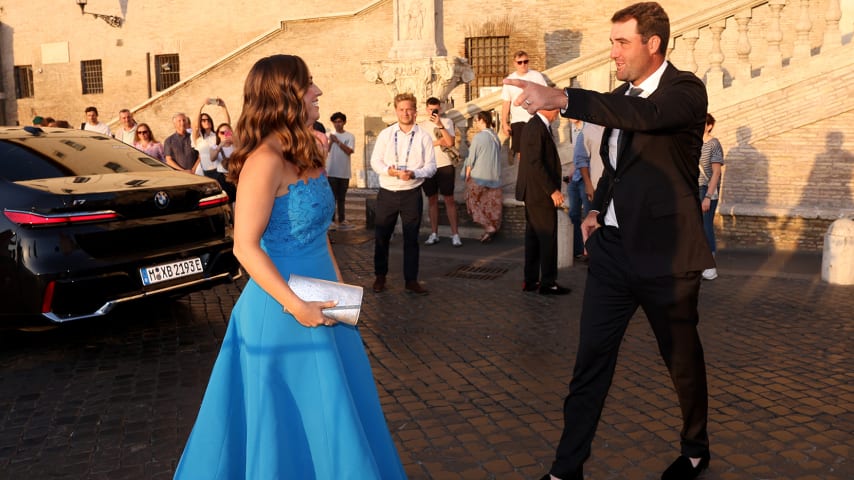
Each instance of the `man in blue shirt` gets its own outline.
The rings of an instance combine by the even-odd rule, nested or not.
[[[567,194],[569,201],[569,216],[573,226],[573,254],[576,259],[586,260],[581,229],[581,222],[591,210],[591,203],[596,184],[602,172],[602,164],[599,149],[603,128],[600,126],[588,123],[575,119],[571,119],[572,126],[578,133],[575,139],[573,154],[574,171],[571,178],[565,178],[568,184],[567,189]]]

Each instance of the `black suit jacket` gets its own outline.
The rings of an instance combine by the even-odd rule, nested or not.
[[[599,223],[604,225],[604,214],[613,200],[624,249],[635,271],[642,277],[652,277],[700,270],[713,267],[714,262],[704,235],[698,189],[699,161],[708,100],[705,86],[693,73],[680,71],[668,63],[657,89],[647,98],[625,96],[629,85],[625,84],[606,94],[578,89],[567,89],[568,105],[562,115],[605,126],[600,152],[605,168],[596,188],[592,208],[600,212]],[[608,140],[614,128],[623,130],[615,171],[609,160]]]
[[[517,200],[530,204],[540,205],[544,203],[554,208],[551,194],[555,191],[561,189],[561,167],[559,155],[553,137],[543,119],[537,113],[524,125],[520,138],[520,160],[517,178],[515,196]]]

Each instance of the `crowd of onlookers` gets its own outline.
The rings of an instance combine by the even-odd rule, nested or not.
[[[149,124],[136,121],[129,109],[120,109],[118,126],[113,129],[99,120],[99,111],[94,105],[85,109],[85,120],[79,125],[79,129],[94,132],[117,139],[178,170],[208,177],[217,180],[232,200],[236,197],[236,186],[227,179],[228,161],[235,149],[230,113],[222,98],[211,97],[203,100],[195,122],[185,113],[179,112],[171,116],[174,129],[162,142],[158,140]],[[344,201],[350,178],[350,159],[355,147],[355,137],[344,129],[347,116],[340,112],[336,112],[329,118],[335,129],[327,133],[321,122],[317,121],[314,126],[319,142],[327,153],[326,165],[329,181],[335,195],[338,217],[333,228],[350,228],[345,219]],[[31,123],[36,127],[76,128],[67,121],[48,117],[36,116]],[[215,118],[223,121],[218,123]]]
[[[172,118],[175,131],[164,139],[162,143],[157,140],[150,126],[146,123],[137,122],[129,109],[119,110],[119,125],[113,132],[107,124],[100,121],[98,109],[92,105],[85,109],[85,121],[81,123],[79,128],[115,138],[142,151],[147,154],[176,169],[216,179],[232,200],[236,194],[234,185],[226,180],[227,166],[228,159],[234,151],[233,136],[230,115],[224,101],[219,98],[209,98],[204,100],[198,114],[196,126],[192,128],[190,118],[184,113],[175,113]],[[69,122],[48,117],[36,116],[32,122],[33,126],[42,127],[73,128]],[[211,111],[217,110],[216,114],[224,114],[225,122],[215,124]]]

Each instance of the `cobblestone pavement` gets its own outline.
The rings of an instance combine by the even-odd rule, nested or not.
[[[584,265],[561,269],[559,282],[575,289],[568,297],[545,297],[520,291],[522,247],[519,241],[499,238],[488,246],[469,239],[462,248],[452,248],[448,241],[421,250],[421,278],[432,293],[422,297],[404,294],[399,240],[394,242],[388,291],[378,295],[367,289],[361,327],[389,425],[411,479],[537,479],[549,468],[562,423],[561,407],[574,360]],[[193,422],[239,285],[226,285],[171,301],[150,302],[122,309],[110,318],[84,322],[41,333],[0,332],[0,479],[170,479]],[[817,280],[815,258],[785,260],[722,252],[719,279],[702,284],[700,328],[709,369],[712,464],[704,479],[790,479],[841,480],[854,478],[850,456],[854,426],[854,378],[851,353],[854,287],[829,286]],[[679,413],[672,388],[644,316],[639,311],[626,333],[614,382],[585,471],[588,479],[656,479],[678,452]],[[369,287],[372,281],[373,241],[363,229],[336,233],[335,249],[346,280]]]

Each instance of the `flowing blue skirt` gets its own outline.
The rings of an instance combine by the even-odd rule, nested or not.
[[[235,306],[196,421],[175,474],[175,479],[266,479],[329,480],[402,479],[406,477],[383,415],[367,355],[357,328],[342,324],[329,327],[308,328],[301,325],[289,314],[284,313],[281,305],[250,279]],[[317,254],[272,258],[286,279],[292,273],[334,280],[334,270],[323,238],[323,246],[312,250]]]

